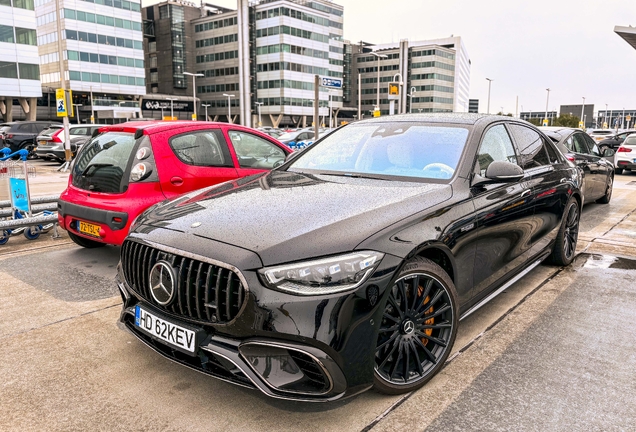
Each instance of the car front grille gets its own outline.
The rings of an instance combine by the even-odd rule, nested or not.
[[[201,322],[224,323],[231,321],[237,316],[245,299],[245,288],[237,274],[231,270],[216,265],[167,252],[135,241],[128,240],[122,245],[121,254],[122,267],[126,283],[144,300],[158,308],[170,314]],[[149,281],[151,268],[159,261],[165,261],[173,267],[176,275],[176,291],[174,299],[166,306],[160,305],[151,294]]]

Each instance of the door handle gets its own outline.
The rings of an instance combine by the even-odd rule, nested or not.
[[[531,193],[531,189],[528,189],[524,191],[521,194],[521,196],[522,198],[530,194]]]
[[[180,177],[175,176],[170,179],[171,184],[172,184],[175,186],[181,186],[183,183],[183,179]]]

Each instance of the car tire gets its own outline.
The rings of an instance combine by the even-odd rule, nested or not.
[[[3,245],[7,243],[9,239],[10,235],[10,232],[7,230],[1,230],[0,233],[0,245]]]
[[[623,174],[623,169],[621,168],[615,168],[615,173],[619,175]]]
[[[578,201],[572,197],[568,202],[565,208],[562,221],[552,252],[547,261],[555,265],[562,266],[567,266],[572,262],[576,254],[576,248],[578,236],[580,217],[580,207]]]
[[[596,202],[602,204],[608,204],[610,201],[612,195],[613,189],[613,177],[609,176],[608,179],[606,186],[605,195],[598,199]]]
[[[104,247],[106,244],[81,237],[72,233],[73,232],[68,232],[68,234],[72,241],[78,245],[82,247],[90,249]]]
[[[441,370],[452,349],[456,337],[459,317],[458,295],[450,277],[440,266],[428,259],[421,257],[416,257],[406,263],[386,296],[376,344],[374,367],[374,388],[380,392],[387,394],[400,394],[413,391],[423,386]]]

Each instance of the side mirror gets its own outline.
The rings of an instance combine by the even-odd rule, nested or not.
[[[602,157],[611,157],[615,155],[615,150],[610,148],[604,148],[602,151]]]
[[[524,176],[523,170],[516,164],[506,161],[493,161],[486,170],[485,177],[476,176],[472,186],[480,184],[513,183],[521,180]]]

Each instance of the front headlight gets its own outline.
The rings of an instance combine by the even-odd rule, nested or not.
[[[357,288],[369,278],[382,259],[385,254],[373,251],[361,251],[342,255],[298,263],[265,268],[259,271],[262,281],[270,288],[298,295],[320,295],[336,293]]]

